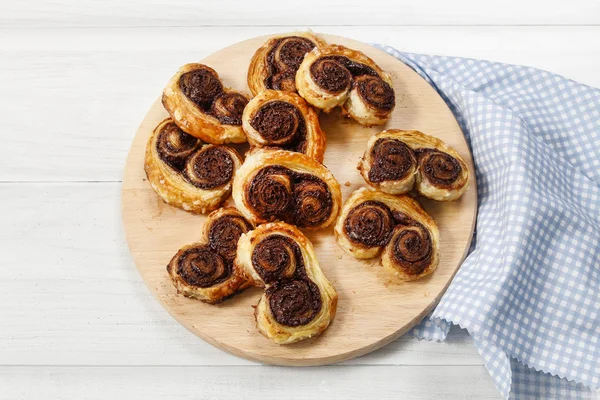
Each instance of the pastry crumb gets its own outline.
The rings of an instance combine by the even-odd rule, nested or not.
[[[350,181],[346,181],[344,185],[347,187],[351,185],[351,182]]]

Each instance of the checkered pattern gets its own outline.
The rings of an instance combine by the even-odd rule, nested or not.
[[[413,330],[420,337],[439,340],[444,338],[451,324],[457,324],[469,331],[496,385],[505,398],[583,398],[590,395],[588,387],[600,387],[600,91],[553,74],[531,68],[476,60],[401,53],[389,47],[379,46],[407,64],[434,86],[453,111],[470,145],[476,166],[479,202],[477,225],[471,252],[430,318]]]

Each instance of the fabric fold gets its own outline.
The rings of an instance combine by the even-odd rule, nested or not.
[[[452,323],[468,330],[501,394],[506,398],[526,398],[537,393],[551,393],[556,397],[588,396],[590,387],[600,387],[600,90],[533,68],[470,59],[402,53],[388,46],[377,46],[410,66],[435,88],[453,112],[470,146],[474,160],[478,185],[478,215],[476,231],[470,253],[432,315],[412,330],[418,337],[443,341]],[[543,385],[536,392],[523,382]]]

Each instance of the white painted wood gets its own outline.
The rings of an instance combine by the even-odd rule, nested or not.
[[[143,283],[128,254],[122,231],[120,216],[120,184],[116,183],[39,184],[0,184],[0,226],[7,227],[0,232],[0,245],[3,255],[0,261],[0,365],[247,365],[252,363],[230,355],[207,344],[185,329],[169,316]],[[447,342],[438,344],[406,337],[370,355],[352,361],[347,364],[432,365],[482,365],[482,361],[464,331],[456,330]]]
[[[135,399],[192,399],[293,399],[388,399],[393,400],[462,399],[466,400],[501,399],[484,366],[375,366],[291,368],[262,366],[250,367],[213,367],[161,367],[127,368],[120,367],[94,368],[68,367],[64,368],[48,367],[0,368],[0,399]]]
[[[121,179],[126,153],[138,125],[172,73],[183,63],[197,60],[222,47],[253,36],[283,30],[279,28],[207,28],[141,29],[108,29],[4,30],[0,42],[0,93],[10,93],[10,99],[0,107],[0,141],[0,181],[116,181]],[[514,27],[338,27],[324,27],[318,29],[335,34],[344,34],[368,42],[387,43],[407,51],[474,57],[545,68],[591,85],[600,86],[600,76],[596,73],[600,64],[600,39],[600,27],[536,28]]]
[[[1,183],[13,181],[118,181],[121,175],[127,149],[140,120],[172,72],[183,63],[252,36],[307,27],[368,42],[388,43],[408,51],[475,57],[544,68],[599,87],[600,43],[600,4],[596,0],[483,2],[472,0],[444,1],[375,0],[348,5],[348,1],[310,0],[301,7],[264,12],[270,4],[263,0],[250,2],[181,0],[156,2],[109,0],[8,1],[0,1],[0,92],[5,97],[0,112],[0,248],[0,363],[0,398],[169,398],[182,397],[223,398],[292,397],[293,393],[306,393],[309,398],[327,393],[332,398],[499,398],[496,391],[465,331],[455,330],[447,343],[437,344],[405,337],[349,366],[306,369],[284,369],[258,366],[226,354],[202,342],[170,318],[143,285],[125,249],[119,214],[119,183]],[[321,7],[318,13],[306,5],[312,1]],[[51,367],[47,365],[86,365],[90,367]],[[579,27],[538,26],[571,24]],[[537,27],[483,25],[538,25]],[[55,29],[80,26],[86,29]],[[169,28],[210,26],[214,28]]]
[[[86,27],[131,26],[275,26],[293,26],[301,24],[320,25],[487,25],[545,25],[600,24],[600,4],[594,0],[573,0],[568,2],[561,0],[534,1],[508,0],[493,2],[474,0],[429,0],[425,1],[403,0],[307,0],[285,3],[279,0],[258,0],[248,1],[226,0],[182,0],[149,2],[141,0],[57,0],[53,1],[32,0],[28,1],[5,1],[0,4],[0,27]]]

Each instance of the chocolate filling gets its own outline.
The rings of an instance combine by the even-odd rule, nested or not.
[[[395,229],[392,240],[393,250],[393,257],[395,264],[399,266],[409,275],[419,275],[430,265],[433,251],[433,244],[429,232],[423,225],[409,217],[399,213],[404,217],[399,217],[403,222],[398,225]]]
[[[308,324],[320,311],[322,305],[319,287],[308,278],[300,247],[297,242],[286,236],[279,234],[271,234],[260,241],[253,250],[252,257],[252,264],[259,275],[267,285],[266,294],[273,316],[278,323],[288,326],[296,326]]]
[[[369,66],[355,62],[344,56],[324,56],[315,61],[310,68],[310,72],[313,79],[318,86],[332,94],[340,93],[349,88],[352,82],[353,77],[368,76],[378,77],[377,72]]]
[[[449,154],[433,149],[422,148],[415,151],[418,161],[421,174],[433,185],[439,188],[450,188],[460,176],[462,172],[462,168],[459,161]]]
[[[229,93],[222,93],[215,98],[210,110],[210,114],[217,118],[221,123],[231,125],[241,125],[243,111],[248,102],[245,96],[238,93],[231,92]]]
[[[368,76],[367,75],[356,78],[353,84],[357,89],[358,94],[363,100],[366,103],[372,107],[384,111],[391,111],[395,106],[395,96],[394,91],[390,85],[378,76]]]
[[[161,160],[176,170],[181,171],[184,167],[186,160],[198,147],[200,143],[198,139],[184,132],[173,122],[169,122],[163,126],[162,130],[158,134],[156,142],[156,149]]]
[[[192,101],[204,110],[210,109],[210,106],[216,97],[223,92],[223,87],[218,77],[206,69],[201,68],[182,74],[179,80],[179,86],[183,93]]]
[[[388,206],[378,201],[370,200],[362,203],[353,208],[348,214],[345,220],[344,227],[345,233],[352,242],[364,245],[370,247],[382,246],[388,243],[395,224],[393,215]]]
[[[266,294],[274,319],[280,324],[293,327],[307,324],[314,319],[321,309],[322,305],[319,288],[315,283],[308,279],[303,279],[299,280],[287,280],[275,282],[274,284],[266,289]]]
[[[310,52],[317,45],[310,40],[302,37],[294,36],[282,38],[275,41],[267,55],[266,62],[269,73],[264,83],[267,89],[283,90],[296,92],[295,81],[295,75],[306,53]]]
[[[332,201],[328,186],[321,180],[310,175],[311,179],[303,179],[294,184],[293,193],[293,207],[295,212],[292,217],[294,225],[306,227],[317,226],[327,220],[331,213]]]
[[[399,180],[406,178],[416,165],[416,159],[412,150],[403,142],[397,139],[385,138],[379,138],[375,143],[370,153],[371,161],[371,167],[367,176],[371,182],[379,182]]]
[[[293,240],[286,236],[279,234],[271,234],[259,242],[255,247],[252,254],[252,263],[256,271],[267,285],[281,279],[290,279],[298,277],[305,277],[304,263],[299,245]]]
[[[193,185],[201,189],[213,189],[221,186],[229,182],[232,178],[235,164],[232,156],[224,146],[210,146],[194,154],[187,160],[184,175],[187,180]]]
[[[314,62],[310,67],[310,71],[312,78],[317,85],[324,90],[332,94],[342,93],[350,88],[352,81],[352,73],[345,67],[343,63],[338,62],[337,57],[332,56],[330,57],[323,57]]]
[[[212,223],[209,229],[208,236],[209,245],[212,250],[216,252],[228,262],[233,262],[236,255],[238,241],[241,235],[251,230],[252,226],[244,217],[235,215],[225,215],[212,222]]]
[[[333,202],[328,186],[319,178],[310,174],[300,173],[282,166],[271,165],[263,168],[255,174],[249,185],[247,197],[251,207],[262,219],[271,220],[277,219],[303,227],[317,226],[326,220],[331,215]]]
[[[247,98],[239,93],[231,92],[225,92],[223,86],[218,77],[208,70],[203,68],[201,68],[182,74],[179,80],[179,86],[183,93],[204,112],[218,119],[222,124],[233,125],[241,125],[241,118],[244,108],[248,102]]]
[[[190,285],[205,288],[213,286],[226,280],[232,274],[232,267],[231,263],[227,263],[220,255],[211,250],[209,246],[202,244],[188,249],[178,256],[177,263],[177,271],[179,275],[184,281]]]
[[[300,111],[294,105],[281,101],[271,101],[261,107],[256,113],[250,122],[251,126],[267,141],[267,145],[280,147],[292,151],[303,152],[306,146],[306,126],[304,118]]]

